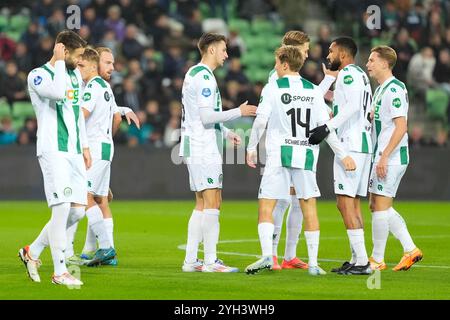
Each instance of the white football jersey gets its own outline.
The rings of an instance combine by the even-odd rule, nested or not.
[[[324,100],[322,91],[316,86],[310,82],[296,75],[297,76],[288,76],[278,79],[274,82],[269,82],[263,89],[257,111],[257,115],[261,115],[268,119],[265,144],[267,157],[266,162],[266,167],[287,167],[300,168],[306,170],[316,171],[317,162],[319,155],[319,145],[309,145],[308,139],[313,129],[320,125],[324,124],[330,117]]]
[[[180,156],[187,158],[192,157],[199,157],[212,154],[221,155],[223,146],[223,131],[221,123],[205,125],[201,121],[199,108],[208,107],[218,112],[222,112],[222,103],[219,89],[214,74],[207,65],[199,63],[189,69],[185,76],[182,89],[182,111]]]
[[[82,98],[82,102],[81,106],[90,112],[90,116],[86,119],[86,129],[88,142],[92,158],[95,159],[111,161],[114,153],[114,147],[112,135],[112,130],[113,116],[118,110],[112,90],[109,84],[99,76],[94,76],[87,84]]]
[[[374,94],[373,104],[374,114],[374,127],[372,131],[372,135],[374,144],[374,163],[377,163],[383,151],[387,146],[391,138],[395,128],[393,119],[399,117],[403,117],[407,118],[409,103],[407,90],[405,84],[392,76],[377,88]],[[405,165],[409,163],[408,139],[408,135],[406,132],[400,142],[390,155],[388,165]]]
[[[82,140],[84,136],[80,131],[85,129],[83,114],[80,109],[81,96],[82,92],[82,81],[81,76],[78,70],[71,70],[64,68],[65,76],[65,98],[58,100],[52,98],[55,85],[54,81],[56,69],[48,62],[42,66],[34,69],[29,73],[27,79],[29,95],[37,118],[37,156],[41,155],[45,152],[52,152],[57,151],[78,154],[82,153],[82,149],[85,144]],[[62,64],[64,61],[58,61],[54,64]]]
[[[370,108],[372,97],[370,82],[365,72],[358,66],[351,64],[342,69],[338,74],[334,91],[333,106],[333,114],[335,118],[348,104],[356,104],[358,108],[358,112],[354,113],[350,118],[336,128],[336,132],[339,139],[346,149],[350,151],[365,153],[372,153],[371,129],[370,112]],[[334,119],[329,122],[332,123]]]

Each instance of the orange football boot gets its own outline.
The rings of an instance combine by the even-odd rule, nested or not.
[[[278,264],[278,260],[277,256],[273,256],[273,263],[272,270],[280,270],[283,268]]]
[[[308,269],[308,264],[299,259],[299,258],[296,257],[289,261],[283,260],[281,267],[281,268],[286,269]]]
[[[396,271],[401,271],[401,270],[405,271],[409,270],[411,266],[417,262],[418,262],[423,259],[423,255],[422,251],[418,248],[416,248],[410,252],[405,253],[398,264],[391,270]]]
[[[369,260],[370,265],[372,270],[377,270],[382,271],[380,270],[385,270],[387,267],[386,263],[384,261],[380,262],[376,262],[373,257],[370,257]]]

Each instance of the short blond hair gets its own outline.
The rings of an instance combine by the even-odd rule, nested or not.
[[[104,52],[107,52],[113,54],[112,50],[110,48],[106,47],[97,47],[94,49],[98,52],[99,56]]]
[[[87,46],[89,47],[86,47],[84,52],[81,56],[81,59],[84,60],[92,62],[94,62],[97,64],[99,64],[99,60],[100,60],[99,54],[96,50],[91,47]]]
[[[397,55],[394,49],[388,46],[382,45],[375,47],[371,49],[371,52],[376,52],[383,60],[387,61],[390,69],[392,70],[394,67],[396,63],[397,59]]]
[[[281,63],[288,63],[290,71],[299,71],[302,67],[304,63],[305,59],[305,57],[302,53],[298,48],[298,47],[291,45],[285,45],[276,49],[275,54]]]
[[[287,32],[286,32],[282,39],[282,45],[288,45],[299,46],[304,44],[310,42],[310,40],[309,36],[305,33],[301,31],[292,30]]]

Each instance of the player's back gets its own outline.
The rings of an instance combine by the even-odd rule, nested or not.
[[[371,134],[370,109],[372,98],[371,88],[369,79],[364,71],[358,65],[350,64],[340,71],[336,80],[336,87],[334,92],[333,107],[333,115],[337,116],[347,104],[351,104],[359,109],[354,114],[341,125],[337,129],[337,136],[348,150],[357,152],[368,153],[372,152]]]
[[[282,166],[300,168],[315,171],[319,152],[319,146],[314,146],[307,143],[312,129],[322,124],[329,119],[326,105],[324,101],[322,92],[319,88],[307,80],[295,75],[280,78],[274,82],[268,83],[264,89],[262,96],[262,100],[258,108],[258,115],[265,112],[269,117],[266,136],[266,144],[267,160],[266,165],[271,166]]]
[[[180,156],[188,157],[197,156],[201,156],[205,154],[220,154],[218,142],[222,139],[220,127],[220,124],[215,124],[203,125],[200,115],[200,107],[207,107],[219,112],[222,111],[222,103],[216,80],[210,68],[203,64],[199,63],[189,69],[185,76],[182,89],[182,108],[181,131],[181,140]]]
[[[99,76],[95,76],[86,84],[86,88],[83,95],[82,102],[83,100],[82,107],[91,113],[86,120],[86,131],[91,154],[94,159],[99,159],[111,161],[113,156],[114,150],[112,135],[112,125],[114,112],[117,111],[114,96],[111,88],[109,84]]]

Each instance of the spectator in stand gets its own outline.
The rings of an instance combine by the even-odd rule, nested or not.
[[[170,115],[169,120],[166,125],[164,133],[164,145],[167,147],[173,147],[179,140],[179,133],[177,136],[177,131],[178,133],[180,128],[181,110],[181,104],[179,100],[172,100],[169,105],[169,109]]]
[[[190,13],[190,14],[185,24],[184,34],[193,42],[194,46],[198,40],[201,36],[203,32],[202,27],[202,18],[201,13],[199,9],[193,9]]]
[[[107,13],[108,17],[105,21],[105,26],[110,30],[114,31],[116,38],[119,42],[122,42],[125,36],[126,29],[126,25],[125,21],[121,16],[121,10],[119,6],[118,5],[114,5],[110,7],[109,6]]]
[[[52,38],[56,38],[56,37],[58,33],[66,28],[66,19],[63,10],[59,8],[55,10],[47,20],[45,27],[49,34]]]
[[[10,60],[13,56],[16,48],[16,44],[14,41],[7,37],[7,35],[0,30],[0,60],[4,60],[5,61]]]
[[[150,135],[149,139],[152,145],[158,148],[163,146],[163,137],[165,126],[166,120],[164,115],[160,111],[160,106],[158,101],[154,99],[148,101],[145,108],[147,115],[147,123],[152,127],[152,131]]]
[[[94,7],[91,6],[86,8],[83,12],[83,17],[84,19],[82,21],[83,25],[87,25],[91,31],[92,40],[94,43],[98,43],[102,39],[105,32],[105,28],[106,28],[103,20],[99,19],[96,14],[96,11]]]
[[[433,83],[433,72],[436,62],[433,51],[430,47],[423,47],[421,51],[415,54],[412,58],[409,64],[408,68],[407,77],[407,81],[410,87],[418,94],[420,98],[424,99],[426,91]]]
[[[139,61],[135,59],[128,61],[128,72],[127,76],[132,79],[135,83],[139,84],[142,79],[143,75],[143,72]]]
[[[394,32],[398,29],[399,25],[399,18],[398,11],[395,4],[395,1],[391,0],[388,0],[386,4],[382,13],[382,18],[384,27],[383,30],[390,32]]]
[[[35,118],[27,118],[23,127],[20,129],[17,140],[18,144],[23,145],[36,143],[37,126],[37,122]]]
[[[6,63],[6,70],[5,75],[2,79],[0,87],[0,96],[4,96],[7,100],[11,107],[15,101],[19,101],[28,99],[26,89],[25,81],[19,77],[16,63],[14,61],[10,61]]]
[[[141,145],[148,144],[153,130],[151,126],[147,122],[147,113],[142,110],[135,112],[138,118],[140,123],[140,129],[138,129],[134,123],[131,124],[128,131],[128,147],[134,147]]]
[[[445,48],[440,50],[438,58],[434,69],[433,74],[434,79],[439,87],[445,90],[450,97],[450,48]]]
[[[22,73],[26,76],[33,68],[31,55],[29,53],[27,48],[25,44],[21,42],[19,42],[16,47],[16,49],[15,54],[13,60],[17,63],[18,71]]]
[[[27,31],[21,36],[20,41],[24,43],[28,49],[30,53],[35,53],[38,49],[40,45],[40,40],[39,25],[35,22],[31,22],[27,29]]]
[[[106,0],[93,0],[91,5],[95,10],[98,17],[103,20],[106,19],[107,15],[108,5],[106,4]]]
[[[33,63],[34,66],[38,67],[44,65],[52,56],[54,45],[54,40],[53,38],[49,36],[44,36],[41,41],[38,49],[35,53],[33,57],[34,58]]]
[[[408,31],[411,37],[417,44],[422,43],[423,38],[425,30],[424,28],[426,19],[425,9],[421,0],[417,0],[412,9],[408,12],[402,24]]]
[[[122,52],[125,58],[129,59],[127,60],[134,59],[140,59],[141,56],[143,51],[143,47],[136,39],[138,35],[138,30],[136,26],[132,24],[131,24],[126,27],[126,32],[124,40],[122,43]]]
[[[244,41],[237,30],[230,30],[230,35],[228,40],[227,51],[228,55],[230,59],[236,57],[236,58],[240,58],[246,51],[246,46]]]
[[[243,72],[241,67],[241,63],[239,58],[232,58],[229,63],[229,69],[226,76],[225,77],[225,82],[234,81],[235,81],[242,85],[245,85],[249,83],[249,81],[247,77]]]
[[[163,69],[162,73],[164,77],[172,78],[176,75],[181,73],[184,66],[186,62],[186,60],[183,55],[183,51],[181,49],[178,45],[171,45],[165,53],[164,51],[164,58]]]
[[[80,28],[79,32],[78,32],[81,38],[85,40],[88,43],[93,43],[91,35],[91,32],[88,26],[86,25],[82,25]]]
[[[136,12],[137,1],[127,0],[119,0],[119,5],[121,8],[122,16],[126,22],[127,23],[133,23],[133,24],[137,22],[136,15],[137,10]]]
[[[236,81],[231,80],[233,81],[230,81],[226,82],[226,89],[222,98],[222,106],[223,110],[227,110],[232,109],[240,105],[241,101],[240,92],[240,84]]]
[[[321,48],[321,57],[323,61],[326,61],[326,59],[328,55],[329,48],[331,44],[331,40],[330,36],[331,32],[330,26],[325,24],[320,26],[318,34],[319,34],[318,44]]]
[[[103,46],[110,48],[112,50],[113,54],[115,57],[117,56],[119,43],[116,38],[115,32],[111,30],[107,30],[109,31],[106,31],[101,41],[100,40],[100,45]]]
[[[411,59],[415,52],[414,47],[411,45],[408,31],[404,28],[402,28],[397,35],[396,40],[392,46],[392,48],[396,51],[397,55],[397,61],[393,70],[393,72],[399,80],[406,83],[406,76],[409,63]]]
[[[117,105],[130,107],[134,112],[138,111],[142,106],[142,98],[140,93],[135,82],[131,78],[127,77],[123,81],[122,85],[116,86],[114,92],[115,92]]]
[[[138,8],[137,15],[137,20],[139,25],[145,29],[147,34],[154,26],[156,20],[163,14],[167,12],[164,8],[159,5],[158,0],[143,0]],[[150,32],[152,35],[154,33]]]
[[[7,117],[0,119],[0,145],[8,145],[13,144],[16,142],[17,138],[17,134],[14,130],[12,126],[12,123],[11,118]]]

